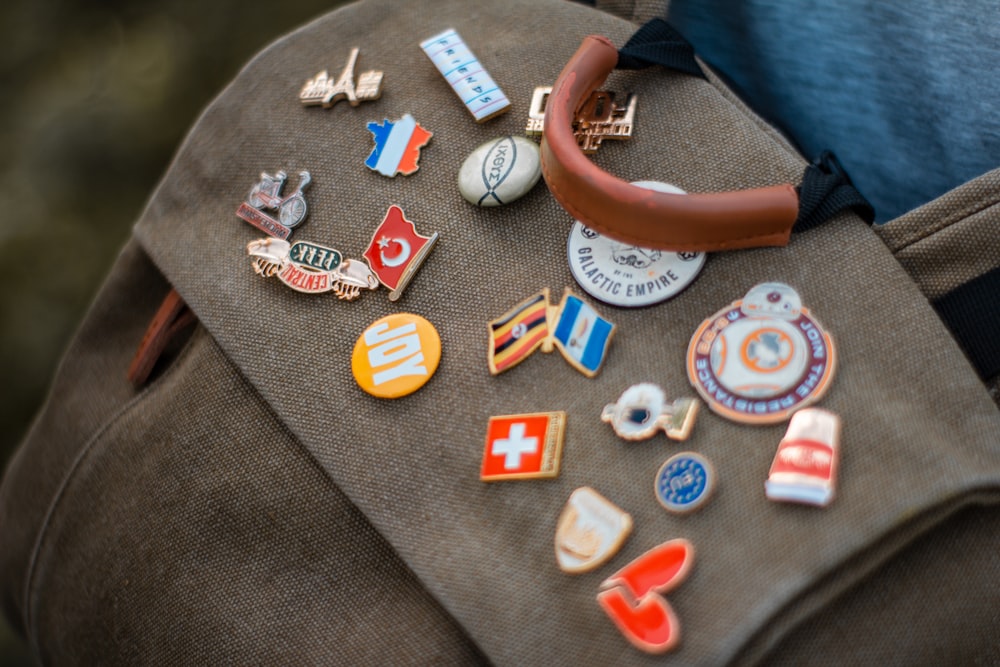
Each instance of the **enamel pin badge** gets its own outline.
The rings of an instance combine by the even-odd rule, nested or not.
[[[840,445],[840,418],[832,412],[816,408],[805,408],[792,415],[786,434],[779,444],[765,484],[766,496],[771,500],[825,506],[832,501],[836,485]]]
[[[359,260],[344,259],[339,251],[309,242],[297,242],[293,244],[278,238],[266,238],[249,242],[247,252],[256,273],[266,278],[277,276],[280,281],[292,289],[304,293],[321,293],[331,291],[341,299],[350,301],[358,298],[362,289],[374,290],[378,287],[377,279],[367,266]]]
[[[505,136],[485,143],[476,148],[464,161],[459,169],[458,184],[460,192],[467,201],[477,206],[486,207],[500,206],[514,202],[529,192],[541,178],[541,162],[539,147],[529,139],[515,136]]]
[[[558,349],[567,362],[588,377],[595,377],[604,363],[616,326],[598,314],[596,310],[567,288],[558,307],[549,305],[549,289],[545,288],[535,295],[517,305],[499,318],[488,322],[490,341],[488,364],[491,374],[496,375],[513,367],[525,359],[541,346],[544,353]]]
[[[605,139],[629,139],[632,135],[634,126],[637,98],[634,94],[627,95],[625,105],[615,104],[615,93],[606,91],[594,91],[577,112],[573,122],[573,131],[580,149],[586,153],[595,153]],[[526,135],[532,137],[541,137],[543,133],[545,110],[552,87],[535,87],[529,111],[529,119],[525,129]]]
[[[441,33],[425,40],[420,44],[421,48],[462,101],[477,123],[481,123],[504,113],[510,108],[509,100],[455,30],[449,29]]]
[[[379,282],[391,290],[389,297],[390,301],[397,301],[433,248],[438,238],[437,231],[428,237],[417,233],[414,223],[406,218],[401,208],[393,205],[388,210],[383,220],[376,229],[368,246],[363,255]]]
[[[407,114],[395,121],[385,120],[381,123],[369,122],[366,127],[373,136],[374,147],[364,163],[367,167],[387,177],[393,177],[398,174],[411,175],[417,171],[421,148],[427,145],[433,134],[418,124],[411,114]]]
[[[299,99],[304,106],[322,106],[329,109],[344,98],[353,106],[358,106],[359,102],[378,99],[382,92],[383,72],[373,70],[362,73],[355,87],[354,75],[359,49],[355,47],[351,51],[346,65],[339,78],[335,81],[329,75],[327,70],[323,70],[313,78],[308,80],[299,94]]]
[[[312,180],[308,171],[300,171],[298,185],[293,192],[285,197],[282,193],[288,175],[283,171],[279,171],[274,175],[262,172],[259,180],[252,188],[245,202],[241,203],[236,212],[237,216],[270,236],[283,240],[289,237],[292,230],[304,220],[308,211],[303,192]],[[277,220],[263,211],[273,211],[277,213]]]
[[[558,521],[555,542],[556,560],[561,570],[570,574],[575,574],[590,571],[605,563],[616,554],[630,533],[633,525],[632,517],[590,487],[580,487],[572,493],[565,506]]]
[[[797,292],[784,283],[762,283],[751,288],[743,299],[735,302],[703,322],[692,337],[687,354],[687,374],[690,382],[715,413],[734,421],[750,424],[769,424],[783,421],[798,409],[816,402],[826,393],[834,375],[836,356],[832,338],[803,304]]]
[[[656,498],[664,508],[673,513],[684,514],[698,509],[708,501],[715,487],[716,476],[714,468],[707,458],[695,452],[682,452],[671,457],[662,465],[656,476],[654,491]]]
[[[411,394],[425,385],[431,378],[439,365],[441,354],[441,340],[434,326],[423,317],[410,313],[395,313],[379,319],[367,328],[358,339],[352,354],[352,371],[358,385],[367,393],[378,398],[395,399]]]
[[[637,648],[650,654],[660,654],[672,650],[680,640],[680,624],[675,612],[664,595],[684,581],[693,567],[694,547],[689,541],[679,538],[664,543],[644,553],[602,583],[597,599],[598,603],[627,640]]]
[[[669,403],[662,389],[653,383],[640,383],[630,387],[623,392],[616,403],[606,405],[601,414],[601,420],[611,425],[618,436],[626,440],[636,441],[649,439],[661,430],[671,439],[681,441],[688,439],[700,408],[700,402],[693,398],[679,398]]]
[[[551,317],[549,301],[549,288],[544,288],[538,293],[519,303],[499,318],[488,323],[490,342],[488,364],[491,374],[496,375],[512,368],[523,361],[540,347],[546,352],[551,352],[553,348],[550,338],[549,321]]]
[[[706,261],[706,253],[676,252],[642,247],[616,241],[597,232],[576,221],[571,229],[567,242],[567,258],[572,275],[584,291],[602,302],[621,307],[642,307],[668,300],[687,288],[699,275]],[[685,195],[684,191],[669,184],[652,181],[638,181],[631,185],[660,192]]]
[[[557,477],[559,472],[566,418],[566,412],[555,411],[551,412],[497,416],[491,417],[488,424],[485,448],[480,475],[483,482]]]

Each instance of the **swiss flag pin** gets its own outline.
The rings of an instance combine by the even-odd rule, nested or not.
[[[488,427],[480,480],[489,482],[515,479],[552,478],[558,476],[566,418],[566,412],[550,412],[496,416],[490,418]]]

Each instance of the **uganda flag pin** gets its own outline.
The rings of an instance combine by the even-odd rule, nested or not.
[[[549,305],[549,288],[543,288],[540,292],[519,303],[499,318],[488,323],[490,339],[488,363],[491,374],[497,375],[515,366],[529,356],[541,346],[545,352],[551,352],[553,348],[549,335],[549,323],[553,307]]]
[[[540,347],[546,354],[557,348],[567,362],[588,377],[595,377],[602,367],[616,326],[598,314],[596,310],[567,288],[558,307],[549,304],[549,288],[543,288],[538,293],[519,303],[500,317],[487,323],[490,337],[488,364],[491,374],[497,375],[520,363]]]

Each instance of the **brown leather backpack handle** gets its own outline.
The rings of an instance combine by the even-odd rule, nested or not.
[[[645,247],[685,251],[711,251],[753,247],[786,245],[798,215],[799,201],[795,188],[790,184],[732,192],[684,195],[658,192],[634,186],[598,168],[581,151],[572,132],[572,122],[576,111],[594,90],[600,86],[618,63],[618,50],[607,38],[593,35],[587,37],[559,75],[546,104],[541,153],[543,175],[553,195],[570,214],[594,230],[613,238]]]

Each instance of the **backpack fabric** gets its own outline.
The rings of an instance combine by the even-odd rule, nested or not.
[[[594,8],[551,0],[514,0],[500,4],[366,0],[338,10],[283,38],[256,57],[206,110],[180,148],[66,355],[46,407],[6,472],[0,492],[0,582],[5,612],[44,664],[646,664],[652,661],[624,639],[595,601],[602,580],[669,538],[684,537],[697,549],[692,575],[666,596],[680,620],[684,638],[663,664],[842,664],[860,660],[903,664],[996,659],[996,539],[1000,534],[1000,411],[928,299],[938,251],[995,219],[970,201],[995,201],[1000,189],[994,176],[950,200],[935,201],[877,232],[849,212],[792,239],[788,246],[713,254],[696,282],[671,301],[638,310],[596,306],[619,327],[600,375],[587,378],[552,355],[539,354],[497,377],[486,368],[487,323],[541,288],[576,288],[565,255],[572,220],[541,185],[512,205],[489,209],[471,206],[456,191],[457,167],[474,148],[497,136],[523,134],[533,88],[551,84],[585,35],[602,34],[623,45],[638,25]],[[746,426],[703,411],[688,442],[624,442],[599,417],[631,383],[655,381],[672,397],[695,395],[684,374],[687,345],[698,324],[760,282],[792,284],[837,345],[837,376],[820,406],[843,417],[840,477],[835,502],[823,509],[774,503],[764,498],[764,480],[786,425]],[[737,190],[799,179],[807,160],[713,75],[706,81],[657,68],[613,74],[604,88],[638,95],[635,137],[603,146],[594,161],[627,181],[660,180],[692,192]],[[390,204],[399,205],[422,233],[439,232],[437,246],[398,302],[375,290],[352,302],[295,292],[253,273],[245,245],[263,235],[233,215],[262,170],[310,171],[309,216],[294,235],[359,259]],[[392,402],[365,394],[351,375],[351,350],[367,325],[393,312],[415,312],[436,325],[443,349],[438,372],[420,391]],[[489,416],[557,410],[568,414],[561,473],[554,479],[483,484],[479,472]],[[552,549],[557,519],[572,490],[592,486],[631,514],[635,528],[615,558],[593,572],[572,576],[559,571]],[[419,41],[454,27],[513,102],[512,112],[477,125],[419,48]],[[168,351],[148,384],[137,391],[124,376],[148,321],[169,289],[176,289],[200,322],[183,346]],[[653,476],[665,459],[685,448],[713,461],[720,484],[711,502],[691,516],[668,515],[652,496]],[[389,179],[362,166],[373,145],[365,124],[409,114],[434,134],[414,175]],[[359,68],[385,71],[385,90],[377,102],[303,109],[298,90],[320,70],[340,71],[352,46],[361,47]],[[913,238],[912,226],[930,221],[935,233]]]

